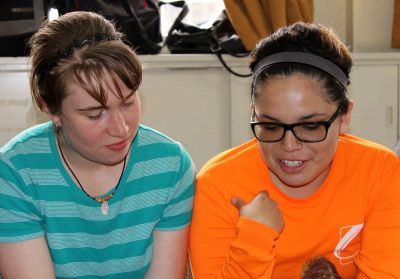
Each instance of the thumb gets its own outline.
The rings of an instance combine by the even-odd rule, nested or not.
[[[233,197],[231,201],[234,206],[239,210],[240,210],[242,206],[246,205],[246,202],[242,199],[238,197]]]

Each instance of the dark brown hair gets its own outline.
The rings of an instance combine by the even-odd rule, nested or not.
[[[275,53],[290,51],[310,53],[324,58],[332,62],[340,68],[349,80],[352,64],[352,60],[349,49],[342,43],[333,30],[319,24],[314,24],[299,22],[294,24],[280,29],[271,35],[259,42],[251,54],[251,61],[250,68],[253,73],[255,67],[259,61],[268,56]],[[269,79],[275,76],[282,75],[290,77],[292,75],[300,73],[314,78],[321,82],[327,94],[328,101],[337,102],[341,109],[342,113],[346,112],[349,103],[347,91],[337,80],[327,73],[313,66],[297,63],[285,62],[272,65],[264,69],[253,81],[253,88],[257,89]],[[255,102],[257,97],[257,90],[252,90],[252,101]]]
[[[130,89],[137,90],[142,80],[142,69],[139,61],[134,51],[123,42],[124,35],[116,30],[115,25],[100,15],[89,12],[70,12],[53,21],[45,22],[38,32],[34,34],[30,40],[31,51],[30,58],[31,65],[30,82],[31,92],[34,104],[42,110],[54,114],[58,114],[66,94],[66,90],[71,82],[75,82],[79,84],[95,99],[105,107],[107,99],[106,89],[110,86],[105,79],[105,73],[111,74],[112,84],[117,90],[116,94],[122,99],[121,91],[117,83],[117,77]]]
[[[303,279],[341,279],[340,275],[338,273],[334,264],[325,258],[320,256],[321,257],[317,257],[313,258],[306,262],[303,268],[302,273],[300,278]]]

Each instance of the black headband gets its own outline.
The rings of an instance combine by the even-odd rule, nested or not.
[[[320,56],[304,52],[288,51],[286,52],[281,52],[269,55],[261,60],[255,65],[253,73],[253,80],[255,80],[259,73],[264,69],[274,64],[280,63],[291,62],[304,64],[313,66],[324,71],[329,74],[341,83],[341,84],[345,89],[347,86],[349,81],[346,75],[337,65],[326,59]]]
[[[60,60],[69,56],[73,53],[74,49],[78,49],[81,48],[86,45],[93,43],[93,42],[106,41],[120,40],[119,36],[115,34],[96,33],[93,35],[85,38],[81,41],[79,41],[75,40],[72,45],[70,45],[63,50],[61,50],[57,51],[56,55],[50,61],[47,66],[45,70],[45,73],[49,73],[57,64]]]

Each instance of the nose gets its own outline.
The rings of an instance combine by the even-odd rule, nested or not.
[[[122,138],[126,137],[129,131],[129,127],[126,121],[123,113],[119,110],[115,110],[110,113],[110,116],[108,126],[108,131],[111,136],[119,137]]]
[[[282,140],[281,141],[281,147],[284,151],[288,152],[292,152],[298,150],[302,148],[302,142],[297,139],[294,134],[293,131],[289,130],[286,130],[285,134]]]

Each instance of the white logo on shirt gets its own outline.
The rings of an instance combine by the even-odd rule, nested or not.
[[[340,240],[333,252],[334,256],[338,258],[340,261],[340,265],[345,265],[349,264],[353,262],[353,258],[357,255],[358,251],[357,251],[353,254],[349,256],[342,256],[341,253],[349,244],[360,232],[363,228],[364,227],[364,223],[360,224],[359,224],[351,226],[345,226],[340,229]],[[345,234],[343,232],[347,231]]]

